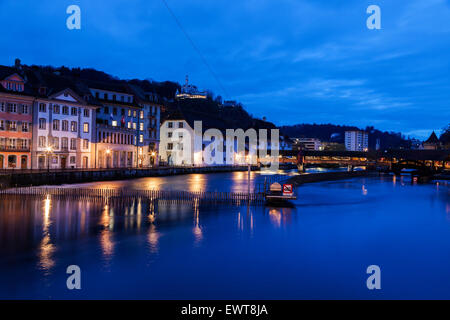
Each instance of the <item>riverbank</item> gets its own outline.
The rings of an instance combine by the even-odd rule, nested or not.
[[[373,171],[351,171],[349,172],[327,172],[321,173],[303,174],[295,176],[287,180],[287,183],[291,183],[295,186],[298,186],[307,183],[319,182],[324,181],[331,181],[358,177],[373,176],[379,176],[381,173]]]
[[[40,171],[34,172],[29,170],[0,175],[0,188],[18,187],[48,185],[54,185],[71,184],[101,181],[125,180],[138,178],[151,177],[158,177],[179,175],[197,173],[218,173],[240,171],[248,171],[248,166],[218,166],[216,167],[164,167],[141,169],[132,168],[128,169],[71,170],[49,171]],[[252,166],[252,171],[259,170],[258,166]]]

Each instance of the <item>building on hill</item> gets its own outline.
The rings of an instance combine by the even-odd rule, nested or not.
[[[208,94],[204,91],[200,91],[195,85],[189,84],[189,79],[187,75],[186,77],[185,84],[182,86],[180,91],[177,90],[176,94],[176,98],[179,99],[206,99]]]
[[[293,138],[293,149],[295,150],[299,150],[316,151],[321,150],[321,142],[319,139],[315,138]]]
[[[365,152],[368,151],[368,135],[366,132],[362,131],[345,131],[345,147],[347,151],[361,151]]]
[[[16,61],[15,67],[10,67],[0,66],[0,165],[0,169],[31,169],[31,164],[32,123],[32,109],[34,98],[34,94],[27,78],[20,65],[20,61]]]
[[[433,131],[429,138],[425,141],[423,143],[423,149],[428,150],[435,150],[439,149],[441,144],[435,132]]]

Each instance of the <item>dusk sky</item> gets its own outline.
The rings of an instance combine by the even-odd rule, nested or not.
[[[199,88],[211,90],[224,98],[240,101],[250,113],[257,117],[264,117],[278,125],[305,123],[329,123],[362,126],[372,125],[382,130],[395,131],[425,139],[434,129],[439,134],[442,128],[450,123],[450,0],[367,1],[355,0],[325,0],[319,1],[285,0],[268,1],[256,0],[228,1],[222,0],[165,0],[216,75],[219,82],[212,74],[180,28],[162,0],[57,1],[53,0],[28,1],[0,0],[0,18],[2,22],[0,64],[12,65],[17,56],[25,64],[34,64],[75,67],[92,67],[124,79],[137,78],[183,82],[186,74]],[[66,26],[66,9],[71,3],[81,7],[81,30],[68,30]],[[371,3],[381,7],[381,30],[369,30],[366,26],[366,9]]]

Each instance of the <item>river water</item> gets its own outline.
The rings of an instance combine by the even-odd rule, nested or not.
[[[43,200],[11,197],[0,199],[0,298],[83,299],[101,298],[150,299],[369,299],[450,298],[450,191],[448,183],[443,181],[426,184],[413,184],[408,176],[396,177],[387,176],[314,183],[297,188],[298,199],[292,208],[203,205],[160,201],[154,205],[145,202],[109,203],[47,199]],[[225,191],[245,192],[247,188],[247,172],[197,174],[159,178],[147,178],[125,181],[83,184],[76,187],[155,189]],[[81,290],[68,290],[66,286],[66,267],[77,264],[81,270]],[[378,265],[381,269],[381,290],[367,290],[368,265]],[[263,181],[260,173],[252,173],[252,184]]]

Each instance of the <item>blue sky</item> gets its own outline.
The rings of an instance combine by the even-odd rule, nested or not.
[[[336,0],[309,1],[297,0],[245,0],[235,1],[213,0],[166,0],[172,10],[216,74],[222,86],[218,83],[180,29],[161,0],[114,0],[104,1],[48,0],[32,1],[0,0],[0,18],[2,22],[0,64],[11,65],[17,56],[26,64],[63,65],[71,67],[93,67],[123,78],[150,78],[158,81],[169,80],[183,82],[185,75],[189,74],[191,81],[202,88],[211,90],[227,99],[238,99],[254,117],[266,117],[278,125],[302,123],[332,123],[361,126],[372,125],[383,130],[400,131],[407,135],[424,138],[434,130],[439,131],[450,122],[450,0],[371,1],[355,0],[340,1]],[[67,30],[66,25],[66,7],[75,3],[81,7],[81,30]],[[366,26],[366,9],[371,3],[381,7],[381,30],[369,30]]]

